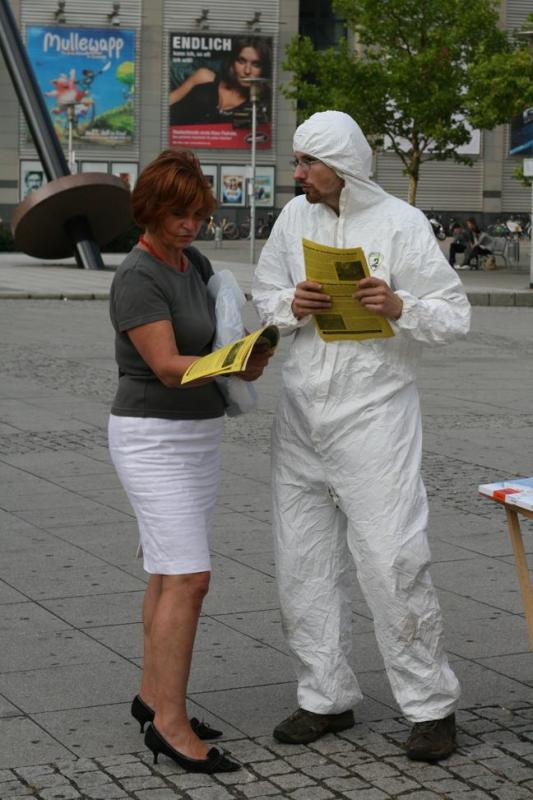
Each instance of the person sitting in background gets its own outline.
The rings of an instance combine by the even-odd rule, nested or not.
[[[467,219],[467,227],[469,235],[470,244],[465,254],[463,262],[463,268],[470,267],[470,269],[479,269],[480,256],[492,254],[489,246],[491,243],[490,237],[480,230],[476,222],[475,218],[471,217]]]
[[[464,228],[461,224],[457,223],[452,230],[453,241],[451,242],[449,252],[449,262],[451,266],[455,268],[456,253],[464,253],[470,245],[470,235],[468,230]]]

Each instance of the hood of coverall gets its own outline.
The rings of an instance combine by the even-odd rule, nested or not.
[[[387,197],[387,193],[371,180],[372,152],[370,146],[357,123],[347,113],[329,110],[315,113],[296,129],[293,140],[293,148],[295,152],[301,152],[319,159],[334,170],[345,182],[340,201],[341,214],[345,209],[345,203],[353,210],[365,208],[382,201]]]

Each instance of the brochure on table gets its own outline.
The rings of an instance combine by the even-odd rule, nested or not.
[[[497,501],[528,510],[533,511],[533,477],[507,480],[501,482],[479,485],[479,491],[481,494]]]

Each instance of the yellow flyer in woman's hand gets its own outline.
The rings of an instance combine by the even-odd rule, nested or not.
[[[263,339],[273,351],[277,348],[280,336],[279,330],[274,324],[258,330],[203,357],[194,362],[186,371],[181,380],[182,385],[198,379],[232,374],[242,372],[246,367],[249,358],[257,342]]]

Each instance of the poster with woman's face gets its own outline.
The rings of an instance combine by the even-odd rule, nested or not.
[[[256,148],[271,149],[272,142],[272,37],[252,35],[185,33],[173,32],[169,38],[169,145],[197,149],[250,149],[252,141],[252,100],[250,87],[252,82],[257,117]]]
[[[223,166],[221,169],[221,186],[220,201],[223,205],[234,206],[244,206],[245,202],[245,189],[246,187],[245,168],[241,166]]]

